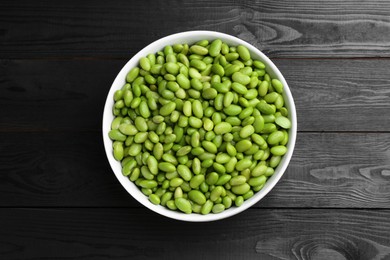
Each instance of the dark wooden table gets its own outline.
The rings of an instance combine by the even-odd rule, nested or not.
[[[21,1],[1,0],[0,8],[0,259],[337,259],[390,259],[390,5],[389,1],[376,0],[364,1],[218,1]],[[225,220],[208,223],[193,223],[179,222],[160,216],[141,206],[122,188],[112,172],[104,154],[101,133],[103,105],[108,91],[116,75],[129,58],[147,44],[163,36],[182,31],[203,29],[225,32],[250,42],[269,55],[286,77],[296,101],[299,131],[294,155],[286,173],[271,193],[249,210]]]

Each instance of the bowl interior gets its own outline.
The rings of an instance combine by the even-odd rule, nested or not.
[[[291,158],[295,144],[297,127],[296,112],[294,101],[287,83],[283,76],[274,64],[260,51],[252,45],[238,38],[223,33],[208,31],[189,31],[168,36],[158,40],[145,47],[129,60],[116,77],[109,91],[106,101],[103,114],[103,138],[106,154],[112,169],[121,184],[135,199],[148,208],[162,215],[175,219],[194,222],[211,221],[225,218],[241,212],[250,207],[266,195],[275,185],[279,180],[285,171]],[[176,43],[185,43],[192,44],[200,40],[207,39],[210,41],[218,38],[232,46],[243,45],[249,49],[253,58],[261,60],[266,66],[266,71],[271,77],[279,79],[284,84],[284,93],[285,105],[289,112],[289,118],[292,122],[292,126],[289,130],[289,141],[287,145],[288,150],[273,174],[267,181],[263,188],[259,191],[250,199],[246,200],[242,206],[230,208],[221,213],[204,215],[196,214],[186,214],[169,210],[162,206],[152,204],[144,194],[139,190],[137,186],[126,177],[122,175],[121,164],[113,158],[112,151],[112,142],[108,136],[113,118],[112,109],[114,104],[113,95],[115,91],[122,88],[125,83],[126,76],[129,70],[137,65],[140,58],[145,56],[150,53],[155,53],[161,50],[167,45],[172,45]]]

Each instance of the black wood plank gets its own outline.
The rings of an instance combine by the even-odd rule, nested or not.
[[[389,60],[355,60],[275,60],[276,64],[284,75],[291,89],[296,104],[298,120],[298,131],[390,131],[390,119],[388,115],[390,108],[390,76],[388,70],[390,64]]]
[[[29,60],[1,60],[0,69],[0,131],[61,130],[77,131],[82,130],[100,130],[104,103],[109,89],[115,77],[125,63],[125,60],[112,61],[70,60],[35,61]],[[390,60],[300,60],[278,59],[274,61],[285,76],[293,94],[297,108],[299,131],[386,131],[390,129],[390,120],[388,116],[390,109],[390,75],[388,71]]]
[[[253,44],[273,57],[390,57],[390,2],[378,0],[370,1],[361,1],[353,0],[340,2],[328,0],[316,1],[272,1],[266,0],[248,1],[167,1],[127,1],[121,0],[113,2],[79,1],[0,1],[0,39],[1,45],[0,58],[22,58],[71,56],[100,57],[125,57],[129,54],[133,54],[149,43],[161,37],[174,33],[191,30],[212,30],[224,32],[236,36]]]
[[[106,205],[110,206],[110,201],[115,205],[128,206],[136,204],[116,179],[110,167],[104,151],[102,137],[100,133],[14,133],[6,134],[0,134],[1,145],[0,150],[2,155],[0,161],[0,182],[3,190],[0,199],[5,203],[0,206],[17,206],[21,204],[32,206],[68,206],[72,205],[83,206],[97,206]]]
[[[231,218],[215,222],[203,223],[190,223],[171,220],[144,209],[0,209],[1,236],[0,241],[1,254],[4,259],[163,259],[311,259],[388,259],[390,255],[390,214],[389,210],[377,211],[343,210],[334,211],[322,210],[286,210],[250,209]]]
[[[100,133],[1,133],[0,138],[0,207],[11,207],[15,206],[28,207],[40,206],[45,207],[97,207],[101,206],[114,207],[126,207],[130,206],[141,207],[121,186],[114,175],[105,157]],[[282,179],[275,187],[256,207],[288,207],[379,208],[390,208],[390,165],[389,161],[390,133],[369,134],[300,133],[291,163]]]
[[[0,111],[0,124],[2,129],[17,130],[56,130],[60,129],[78,131],[87,130],[100,130],[102,121],[104,103],[110,87],[116,75],[124,64],[124,61],[109,61],[93,62],[85,60],[71,61],[15,61],[3,60],[1,64],[0,77]]]
[[[264,204],[260,203],[258,205],[272,207],[279,203],[285,207],[312,207],[369,208],[387,208],[390,204],[390,149],[390,134],[360,133],[355,134],[341,133],[323,133],[319,134],[299,133],[297,140],[296,148],[288,169],[281,182],[271,191]]]

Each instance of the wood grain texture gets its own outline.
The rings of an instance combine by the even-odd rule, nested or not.
[[[272,207],[279,203],[285,207],[320,207],[387,208],[390,204],[390,134],[367,134],[359,133],[355,134],[341,133],[302,133],[298,135],[296,148],[288,169],[282,180],[268,195],[264,206]]]
[[[0,165],[0,181],[2,188],[0,199],[5,203],[0,206],[16,206],[23,205],[36,206],[40,205],[51,206],[98,206],[105,205],[110,206],[110,200],[115,205],[128,206],[136,204],[120,185],[110,167],[104,151],[101,133],[89,133],[12,133],[0,135],[1,150]]]
[[[388,70],[390,64],[389,60],[274,60],[276,64],[288,82],[294,98],[297,111],[299,131],[388,131],[390,127],[390,120],[388,114],[390,103],[390,76]]]
[[[0,242],[0,253],[6,259],[133,259],[263,259],[268,260],[311,259],[322,260],[329,259],[342,260],[388,259],[390,255],[390,239],[388,235],[390,231],[390,212],[386,210],[378,211],[341,210],[330,212],[326,210],[286,210],[250,209],[236,216],[216,222],[204,223],[189,223],[170,220],[144,209],[37,209],[0,209],[0,227],[2,231]]]
[[[272,57],[390,57],[390,4],[387,0],[363,1],[352,0],[340,2],[332,0],[310,1],[273,1],[267,0],[247,1],[185,1],[126,1],[122,0],[105,2],[87,1],[42,1],[0,1],[0,39],[1,45],[0,58],[34,58],[68,56],[101,57],[125,57],[129,54],[133,54],[149,43],[163,36],[178,32],[190,30],[212,30],[224,32],[236,36],[253,44]]]
[[[100,133],[2,133],[0,137],[0,195],[0,207],[126,207],[130,206],[141,207],[120,185],[108,164],[103,150]],[[270,193],[254,207],[303,208],[309,207],[320,208],[390,208],[390,133],[370,134],[299,133],[295,151],[287,171],[281,180]]]
[[[48,61],[28,60],[1,60],[0,65],[0,131],[41,131],[60,130],[73,131],[100,130],[104,103],[109,89],[115,77],[126,61],[122,60],[115,61],[111,60],[100,61],[82,60],[52,60]],[[390,109],[390,75],[388,71],[390,60],[302,60],[278,59],[275,62],[284,75],[292,91],[297,109],[299,131],[388,131],[390,127],[390,119],[387,114]]]
[[[109,90],[113,81],[125,62],[111,61],[102,62],[80,61],[15,61],[3,60],[0,64],[0,111],[0,128],[8,130],[31,130],[35,131],[58,130],[71,130],[75,131],[92,130],[100,130],[102,119],[104,103]]]
[[[0,8],[0,259],[170,259],[186,259],[345,260],[390,259],[390,73],[390,1],[378,0],[363,1],[359,0],[279,1],[264,0],[168,1],[135,0],[93,1],[1,0]],[[284,75],[294,95],[298,116],[298,137],[295,152],[286,173],[272,191],[256,205],[234,217],[211,223],[193,223],[179,222],[157,215],[136,202],[120,185],[108,164],[103,148],[101,130],[103,107],[109,89],[115,77],[126,61],[147,44],[164,36],[186,30],[213,30],[228,33],[251,43],[271,57]]]

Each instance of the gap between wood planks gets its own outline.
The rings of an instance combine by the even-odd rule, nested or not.
[[[305,210],[332,210],[363,211],[390,211],[390,208],[373,208],[351,207],[350,208],[344,207],[262,207],[255,205],[247,209],[248,210]],[[77,206],[0,206],[0,209],[141,209],[146,207],[140,204],[136,206]],[[243,211],[244,212],[247,210]]]
[[[102,133],[102,129],[96,130],[98,129],[88,129],[76,130],[72,128],[66,129],[41,128],[32,128],[28,129],[20,128],[0,128],[0,133]],[[377,130],[367,131],[353,131],[355,130],[347,131],[343,130],[337,131],[332,130],[310,131],[304,131],[306,130],[300,131],[298,129],[297,134],[301,133],[304,134],[320,133],[329,134],[339,134],[337,133],[343,134],[347,133],[348,134],[365,134],[374,133],[383,134],[390,133],[390,130],[376,131]]]
[[[120,60],[127,61],[137,54],[135,53],[128,56],[119,57],[115,56],[68,56],[57,56],[51,57],[53,56],[43,57],[20,57],[4,58],[0,57],[0,60],[20,60],[33,61],[35,60],[40,61],[58,61],[85,60],[98,61],[111,60],[115,60],[119,61]],[[376,56],[368,57],[363,57],[365,56],[359,57],[360,56],[352,57],[320,57],[322,56],[314,57],[274,57],[266,55],[271,61],[276,60],[390,60],[390,56],[388,57],[374,57]]]

